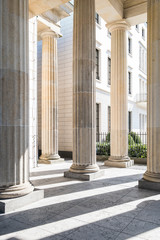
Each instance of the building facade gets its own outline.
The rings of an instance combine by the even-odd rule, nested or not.
[[[127,60],[128,62],[128,70],[127,74],[128,78],[128,131],[142,132],[146,132],[147,120],[147,112],[146,108],[147,94],[147,24],[145,23],[134,26],[127,32],[128,48]],[[72,73],[73,43],[73,14],[70,16],[61,20],[61,32],[63,36],[62,38],[58,39],[58,113],[59,151],[64,153],[64,156],[71,156],[73,143],[72,136],[72,121],[73,117],[72,112],[72,100],[73,96],[72,93],[73,77]],[[96,15],[96,59],[96,129],[97,135],[103,132],[108,133],[111,129],[111,106],[110,101],[111,79],[111,34],[106,26],[106,22],[97,14]],[[38,51],[41,51],[41,46],[39,44]]]
[[[100,100],[96,99],[96,89],[109,89],[108,83],[111,84],[110,98],[111,132],[111,156],[104,165],[118,167],[126,167],[131,166],[132,162],[128,156],[128,110],[134,112],[128,105],[129,96],[131,103],[134,98],[132,86],[134,80],[131,58],[136,51],[139,56],[138,67],[141,71],[137,73],[138,78],[139,94],[133,102],[141,105],[146,95],[145,84],[147,71],[147,161],[147,169],[138,185],[143,188],[159,189],[160,176],[159,151],[160,132],[159,109],[160,88],[159,73],[159,32],[160,28],[159,11],[160,2],[155,0],[139,1],[122,0],[116,1],[100,0],[96,1],[90,0],[74,0],[73,38],[73,82],[68,74],[69,57],[70,50],[62,44],[62,50],[59,60],[63,57],[64,50],[68,58],[66,65],[58,63],[57,52],[57,40],[62,37],[60,30],[59,22],[62,18],[66,17],[72,12],[70,4],[67,0],[33,0],[12,0],[1,0],[0,5],[0,30],[1,34],[0,43],[0,92],[0,147],[1,159],[0,182],[0,198],[15,198],[31,193],[34,188],[29,181],[29,159],[36,158],[37,144],[30,138],[37,136],[37,113],[36,80],[36,72],[33,68],[33,64],[28,64],[29,60],[36,63],[36,44],[33,48],[35,40],[34,35],[36,28],[33,17],[38,16],[37,32],[38,38],[42,40],[42,53],[41,124],[41,160],[46,163],[57,160],[60,156],[58,154],[58,136],[64,138],[63,130],[58,135],[58,121],[61,125],[60,129],[66,129],[65,136],[69,133],[72,125],[73,139],[70,144],[65,138],[66,151],[73,143],[73,163],[68,172],[78,174],[100,172],[96,160],[96,128],[98,131],[98,123],[96,127],[96,102],[100,104]],[[95,14],[96,10],[107,23],[107,27],[111,35],[111,51],[106,48],[111,54],[106,62],[108,66],[108,75],[112,74],[110,79],[102,73],[102,43],[98,39],[99,35],[107,37],[104,41],[108,42],[108,37],[97,29],[97,40],[95,36]],[[148,58],[146,67],[145,26],[137,25],[135,31],[139,31],[143,38],[135,47],[132,34],[130,27],[147,21],[148,27],[147,42],[149,51],[147,53]],[[138,119],[140,129],[145,127],[145,113],[140,110]],[[59,71],[59,77],[65,76],[59,83],[59,95],[58,93],[58,67],[64,70]],[[28,43],[29,28],[28,27],[30,17],[30,47]],[[68,80],[64,81],[66,75],[74,86],[68,85]],[[97,113],[101,111],[102,107],[97,105]],[[63,109],[58,117],[58,107]],[[72,104],[70,110],[63,107]],[[106,85],[106,88],[100,87],[101,83]],[[127,84],[127,75],[131,84]],[[103,124],[97,119],[101,128]],[[96,22],[100,20],[96,14]],[[62,92],[63,100],[60,96],[60,91]],[[103,75],[106,80],[102,81]],[[107,102],[106,107],[110,106]],[[62,120],[65,116],[66,121]],[[71,125],[66,124],[69,121]]]

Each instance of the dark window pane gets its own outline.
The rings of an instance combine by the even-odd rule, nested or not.
[[[96,140],[98,143],[99,139],[99,104],[96,104]]]
[[[111,108],[112,107],[108,106],[108,130],[110,133],[111,129]]]
[[[132,112],[129,111],[128,114],[128,128],[129,132],[131,132],[131,128],[132,118]]]
[[[108,57],[108,85],[111,85],[111,58]]]
[[[99,16],[96,12],[95,14],[95,19],[97,24],[99,24]]]
[[[96,49],[96,79],[100,80],[99,79],[99,51],[100,50]]]
[[[128,72],[128,93],[131,94],[132,94],[131,88],[131,84],[132,78],[131,80],[132,76],[131,78],[131,72]]]

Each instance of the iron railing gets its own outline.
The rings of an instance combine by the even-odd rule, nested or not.
[[[128,135],[128,154],[130,157],[145,158],[147,157],[147,133],[145,132],[140,132],[138,133],[134,132],[130,132]],[[96,147],[96,151],[97,155],[105,155],[110,156],[110,133],[106,133],[105,132],[101,133],[97,133],[97,135],[96,140],[97,138]]]

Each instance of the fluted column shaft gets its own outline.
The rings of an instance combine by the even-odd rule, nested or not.
[[[128,162],[130,162],[130,158],[128,156],[128,105],[127,82],[127,36],[126,34],[129,27],[125,20],[121,20],[108,25],[109,30],[111,33],[111,91],[111,156],[107,162],[106,160],[106,165],[110,165],[110,163],[118,167],[124,167],[128,166]]]
[[[28,65],[29,61],[28,34],[28,0],[1,0],[0,3],[0,198],[11,198],[21,196],[30,192],[34,189],[29,182],[29,158],[28,154],[29,142],[29,81],[28,75],[29,69]]]
[[[40,158],[42,160],[46,161],[46,162],[50,160],[56,160],[60,158],[58,154],[58,112],[57,114],[58,106],[58,75],[57,42],[57,35],[52,31],[46,31],[41,34],[42,40],[42,154]]]
[[[74,0],[74,19],[73,42],[73,163],[69,171],[81,173],[86,172],[94,172],[98,171],[98,167],[96,164],[96,99],[95,92],[96,94],[95,66],[95,53],[96,49],[95,40],[95,0]]]
[[[147,103],[148,101],[147,108],[147,165],[147,170],[144,175],[144,179],[154,182],[160,182],[160,112],[159,108],[160,104],[160,17],[159,19],[160,11],[160,0],[148,0],[148,4],[147,13],[148,17],[147,21],[148,27],[148,48],[147,46],[148,52],[148,61],[147,66],[148,70],[147,85],[148,96]]]

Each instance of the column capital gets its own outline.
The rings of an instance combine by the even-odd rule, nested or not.
[[[58,34],[60,33],[57,33],[49,29],[43,31],[39,34],[42,40],[43,39],[46,37],[60,38],[62,36]]]
[[[130,25],[125,19],[121,19],[123,20],[119,20],[108,24],[106,24],[106,26],[109,30],[111,33],[116,30],[129,30],[130,29]]]

